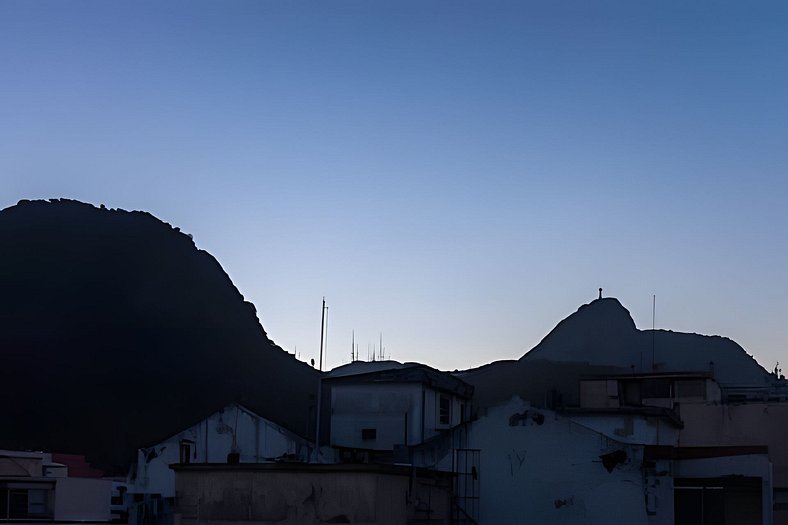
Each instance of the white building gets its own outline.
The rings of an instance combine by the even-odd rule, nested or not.
[[[304,461],[308,459],[312,447],[311,443],[240,405],[233,403],[186,429],[157,444],[138,451],[138,456],[129,476],[130,523],[148,523],[148,517],[170,515],[174,504],[175,492],[175,474],[169,465],[193,463],[261,463],[279,461]]]
[[[742,446],[714,447],[686,447],[679,440],[683,425],[675,416],[646,407],[641,411],[627,408],[618,412],[606,408],[599,410],[593,408],[557,411],[534,407],[516,396],[508,403],[482,410],[479,417],[469,428],[468,446],[479,451],[478,469],[470,489],[459,487],[455,491],[457,500],[478,523],[519,523],[607,524],[611,523],[651,525],[725,523],[760,525],[772,523],[772,467],[765,447]]]
[[[323,380],[324,389],[330,391],[330,444],[347,454],[356,451],[371,451],[376,458],[385,458],[385,453],[394,454],[395,450],[407,454],[407,448],[416,450],[435,439],[452,435],[456,429],[469,420],[473,387],[452,375],[421,364],[384,361],[380,362],[355,362],[332,370]],[[442,458],[433,458],[434,463]]]

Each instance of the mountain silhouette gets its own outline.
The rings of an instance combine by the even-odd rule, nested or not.
[[[232,401],[240,402],[267,418],[304,437],[310,437],[318,372],[273,344],[260,324],[254,306],[244,299],[216,260],[207,252],[197,249],[190,236],[144,212],[99,208],[73,200],[55,199],[48,201],[23,201],[0,212],[0,357],[1,410],[0,448],[34,449],[83,454],[95,466],[109,473],[124,473],[138,448],[152,445],[192,425]]]
[[[631,370],[649,372],[709,372],[722,385],[736,385],[761,386],[773,379],[740,345],[725,337],[676,332],[665,330],[638,330],[628,310],[616,298],[602,298],[582,306],[573,314],[562,321],[535,347],[519,360],[524,361],[539,360],[586,362],[595,365],[611,365],[625,367]]]
[[[661,330],[638,330],[628,310],[616,298],[601,298],[580,307],[577,311],[562,321],[536,346],[516,361],[501,361],[460,373],[460,377],[475,386],[475,404],[482,406],[503,402],[516,395],[540,405],[549,397],[559,395],[563,404],[578,405],[578,380],[583,377],[636,373],[698,372],[711,374],[720,385],[763,387],[775,379],[735,342],[727,338]]]

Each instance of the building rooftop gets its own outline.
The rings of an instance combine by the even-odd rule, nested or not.
[[[474,387],[450,373],[441,371],[419,363],[399,363],[395,361],[382,361],[380,362],[355,362],[333,370],[324,377],[324,381],[334,384],[343,383],[420,383],[425,384],[435,389],[451,393],[468,398],[472,396]]]

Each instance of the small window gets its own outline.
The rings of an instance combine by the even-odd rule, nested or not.
[[[619,394],[618,387],[618,380],[607,380],[606,385],[607,397],[610,399],[614,399],[618,398]]]
[[[705,398],[706,385],[704,380],[700,379],[701,380],[680,380],[676,382],[676,398],[681,399],[696,398],[701,399]]]
[[[451,399],[449,396],[441,394],[439,398],[439,417],[438,421],[440,425],[444,425],[447,426],[451,424]]]
[[[48,513],[48,491],[44,489],[30,489],[28,492],[28,515],[30,518],[39,517],[47,517]]]
[[[636,381],[622,381],[622,396],[621,402],[622,406],[641,406],[642,404],[641,384]]]
[[[188,440],[181,440],[179,450],[179,458],[181,464],[187,464],[191,462],[191,455],[193,442]]]
[[[649,378],[643,380],[643,398],[648,398],[652,399],[657,398],[663,398],[670,399],[672,396],[672,381],[667,378]]]
[[[361,431],[362,436],[362,440],[375,440],[376,438],[376,428],[366,428]]]
[[[28,510],[28,489],[10,489],[8,492],[8,518],[13,519],[29,519]]]

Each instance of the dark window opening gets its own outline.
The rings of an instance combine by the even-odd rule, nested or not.
[[[641,386],[639,382],[633,381],[626,381],[621,383],[622,395],[620,399],[623,406],[642,406]]]
[[[675,478],[674,483],[674,524],[679,525],[715,525],[719,524],[758,525],[762,523],[762,478],[741,476],[732,478],[694,478],[686,479]]]
[[[376,438],[376,429],[374,428],[366,428],[361,431],[362,436],[362,440],[375,440]]]
[[[50,489],[28,489],[0,488],[0,521],[16,520],[52,519],[52,514],[49,501],[50,497]]]
[[[26,519],[28,516],[28,490],[13,490],[13,489],[9,491],[9,518],[14,519]]]
[[[675,383],[676,393],[677,399],[696,398],[705,399],[706,387],[705,381],[701,379],[702,380],[680,380]]]
[[[191,448],[192,442],[185,440],[180,441],[179,454],[179,459],[181,464],[187,464],[191,462]]]
[[[451,400],[449,396],[444,395],[440,395],[439,400],[439,425],[450,425],[451,421]]]
[[[643,386],[643,398],[672,398],[672,382],[670,379],[662,378],[651,378],[649,379],[644,379],[642,384]]]

